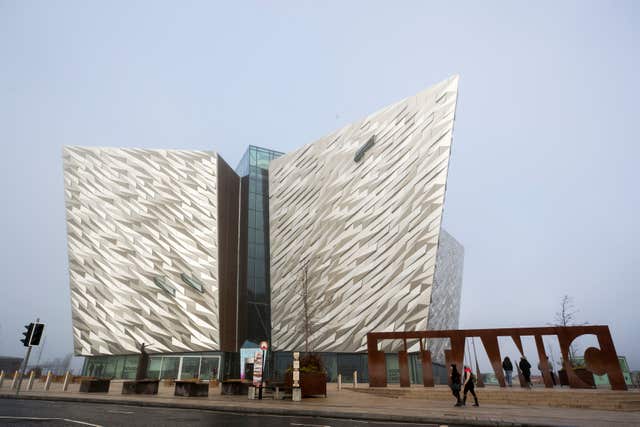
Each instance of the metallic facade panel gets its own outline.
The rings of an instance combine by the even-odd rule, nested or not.
[[[390,106],[315,142],[271,162],[269,170],[270,205],[272,341],[275,350],[304,350],[304,306],[300,291],[302,275],[306,265],[309,288],[308,303],[311,322],[310,350],[332,352],[366,351],[366,332],[424,330],[427,326],[440,229],[457,96],[458,77],[454,76],[416,95]]]
[[[220,346],[218,270],[217,154],[210,152],[98,148],[64,147],[64,172],[67,219],[69,267],[75,354],[82,355],[136,353],[143,341],[154,352],[172,352],[218,350]],[[182,280],[181,273],[193,277],[203,289],[202,293]]]
[[[436,265],[435,278],[432,288],[428,322],[428,330],[454,330],[459,328],[460,303],[461,299],[464,255],[464,247],[445,230],[441,229]],[[450,347],[446,339],[430,339],[427,347],[431,352],[432,360],[444,364],[444,349]]]

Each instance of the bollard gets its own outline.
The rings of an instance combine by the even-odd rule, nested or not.
[[[341,374],[338,374],[338,391],[340,391],[342,387],[342,378]]]
[[[16,385],[16,384],[18,380],[19,371],[17,369],[14,374],[11,386],[11,389],[15,389]]]
[[[357,388],[358,381],[357,374],[357,369],[353,374],[353,388]]]
[[[33,369],[30,373],[29,379],[28,383],[27,388],[28,391],[32,390],[34,378],[35,378],[35,372]]]
[[[51,384],[52,374],[50,370],[47,375],[44,387],[44,391],[48,391],[50,387]]]
[[[4,370],[1,370],[0,373],[0,387],[1,389],[4,379]]]
[[[64,381],[63,384],[63,391],[67,391],[70,378],[70,373],[68,370],[65,375]]]

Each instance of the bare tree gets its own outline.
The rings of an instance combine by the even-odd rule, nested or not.
[[[309,296],[308,268],[308,262],[305,262],[302,268],[300,282],[301,280],[301,288],[299,293],[303,303],[303,322],[305,342],[305,353],[309,353],[309,338],[311,334],[311,318]]]
[[[576,315],[579,311],[574,306],[572,298],[568,295],[565,294],[561,301],[561,307],[560,311],[556,312],[555,317],[555,326],[574,326],[585,325],[588,323],[575,323]],[[573,344],[569,346],[569,357],[572,362],[575,359],[577,350]]]

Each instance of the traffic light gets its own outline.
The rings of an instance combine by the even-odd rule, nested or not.
[[[31,335],[30,345],[35,346],[39,345],[43,332],[45,324],[41,323],[35,323],[32,336]]]
[[[27,332],[23,332],[24,338],[20,340],[23,344],[26,347],[30,346],[30,343],[34,328],[35,324],[33,323],[28,324],[30,325],[25,325],[26,331]]]

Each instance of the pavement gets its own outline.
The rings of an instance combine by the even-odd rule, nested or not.
[[[70,385],[70,391],[62,392],[60,384],[53,384],[51,390],[45,392],[41,383],[34,384],[33,390],[21,392],[20,398],[24,400],[45,400],[63,402],[122,405],[143,407],[168,408],[248,414],[307,417],[317,417],[350,420],[449,425],[487,425],[566,426],[619,426],[640,425],[640,411],[628,410],[603,410],[584,408],[553,407],[538,405],[483,403],[483,389],[477,390],[481,407],[453,407],[453,397],[450,401],[430,398],[389,397],[347,388],[338,391],[336,384],[328,384],[328,398],[310,398],[297,403],[290,400],[249,400],[244,396],[221,396],[216,388],[211,389],[209,397],[191,398],[173,396],[173,388],[161,386],[159,394],[154,396],[121,395],[121,384],[114,380],[109,393],[91,394],[79,393],[77,384]],[[0,390],[0,398],[13,399],[15,394],[10,389],[10,383],[6,382]],[[592,390],[605,400],[610,390]],[[640,399],[640,391],[629,391],[631,397]],[[439,396],[447,396],[447,388],[441,387]],[[533,389],[526,393],[549,393],[546,391]],[[524,391],[504,390],[503,393],[516,393]],[[420,389],[416,387],[415,392],[419,393]]]

